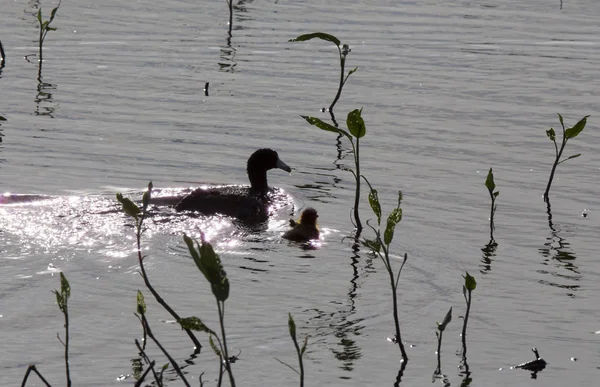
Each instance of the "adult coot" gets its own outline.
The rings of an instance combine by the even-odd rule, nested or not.
[[[273,190],[267,185],[267,171],[276,168],[291,172],[291,168],[280,160],[276,151],[269,149],[259,149],[250,156],[247,163],[247,171],[250,182],[250,187],[244,186],[230,186],[199,188],[182,198],[175,206],[176,211],[197,211],[206,215],[220,214],[237,218],[243,221],[260,221],[268,218],[268,207],[272,200]]]

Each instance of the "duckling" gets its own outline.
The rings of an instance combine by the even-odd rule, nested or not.
[[[312,239],[319,239],[320,233],[317,226],[317,221],[318,215],[316,210],[312,208],[307,208],[302,213],[299,222],[290,221],[290,223],[293,228],[287,231],[283,234],[283,238],[293,241],[300,242],[305,242]]]
[[[280,159],[276,151],[269,149],[259,149],[250,156],[247,163],[247,170],[250,186],[231,186],[200,188],[196,189],[181,199],[175,206],[176,211],[197,211],[206,215],[220,214],[244,220],[264,220],[268,217],[267,208],[270,201],[269,195],[273,191],[267,184],[267,171],[276,168],[291,172],[291,168]]]

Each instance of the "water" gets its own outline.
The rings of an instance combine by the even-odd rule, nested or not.
[[[363,250],[352,252],[350,210],[354,193],[349,143],[342,142],[339,154],[335,136],[309,126],[298,115],[329,116],[319,111],[334,98],[339,71],[336,47],[323,41],[287,43],[302,33],[322,31],[334,34],[351,47],[346,68],[359,67],[347,83],[335,111],[342,126],[347,112],[362,106],[368,134],[361,142],[362,171],[378,190],[386,214],[395,204],[397,189],[404,191],[403,215],[392,249],[397,268],[405,251],[409,257],[399,288],[401,326],[410,359],[400,385],[426,385],[437,366],[435,327],[451,305],[455,315],[444,335],[440,368],[451,385],[459,385],[465,376],[458,367],[462,319],[465,309],[461,287],[465,270],[477,278],[467,338],[471,385],[595,385],[598,377],[598,311],[595,301],[599,296],[597,184],[600,166],[597,116],[600,85],[598,77],[600,4],[590,1],[555,1],[503,2],[299,2],[249,1],[236,3],[232,39],[228,45],[225,1],[108,2],[63,2],[44,45],[43,86],[36,78],[37,1],[5,1],[1,8],[0,35],[8,60],[0,75],[0,134],[1,191],[56,198],[33,205],[1,207],[0,230],[1,247],[0,316],[3,348],[0,360],[2,386],[19,384],[31,362],[55,385],[64,379],[63,348],[55,337],[64,323],[50,291],[59,287],[58,271],[64,271],[71,284],[71,370],[77,386],[134,385],[132,377],[117,382],[118,376],[132,374],[131,360],[139,357],[133,341],[142,334],[134,314],[137,289],[145,291],[150,322],[158,338],[183,365],[192,351],[189,340],[151,298],[139,276],[131,222],[114,210],[116,191],[138,197],[150,179],[156,187],[177,189],[204,184],[245,184],[245,160],[256,148],[273,147],[295,172],[270,171],[269,183],[285,190],[294,201],[260,230],[245,229],[219,218],[188,218],[166,213],[153,219],[143,241],[150,281],[182,316],[196,315],[216,330],[216,309],[209,287],[190,259],[180,235],[208,229],[232,283],[226,318],[232,353],[242,352],[234,370],[240,385],[297,385],[297,376],[273,358],[297,364],[287,329],[287,312],[294,314],[300,336],[310,335],[306,360],[307,384],[351,386],[394,384],[399,368],[399,350],[385,340],[393,333],[391,297],[382,263]],[[591,113],[587,129],[567,145],[566,154],[582,153],[582,157],[560,165],[551,191],[552,229],[542,198],[555,150],[544,134],[549,127],[560,128],[555,112],[561,112],[569,125]],[[316,207],[325,236],[318,250],[306,250],[280,239],[289,219],[305,206]],[[205,348],[185,369],[193,385],[202,371],[207,385],[214,385],[218,365],[203,334],[199,336]],[[495,237],[499,246],[492,252],[481,251],[489,244],[489,198],[483,181],[493,166],[499,195]],[[535,346],[550,365],[533,380],[528,372],[508,368],[534,358],[529,348]],[[165,361],[152,345],[148,353],[162,365]],[[363,220],[371,217],[365,199],[361,206]],[[45,18],[53,5],[42,2]],[[41,385],[34,376],[27,385]],[[209,97],[202,91],[209,81]]]

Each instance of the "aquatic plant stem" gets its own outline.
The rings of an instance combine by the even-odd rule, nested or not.
[[[382,243],[382,248],[384,252],[386,268],[388,272],[390,278],[390,282],[392,290],[393,306],[393,314],[396,333],[396,339],[404,362],[408,361],[408,357],[402,342],[401,333],[399,323],[398,309],[397,302],[397,288],[399,280],[399,277],[405,262],[406,262],[406,253],[405,258],[396,278],[394,278],[394,274],[391,268],[391,265],[389,257],[389,251],[387,247]]]
[[[29,375],[32,371],[35,372],[40,379],[47,387],[51,387],[51,386],[41,374],[37,369],[35,365],[31,364],[28,368],[24,376],[24,378],[22,382],[21,387],[25,387],[26,383],[28,379]]]
[[[187,387],[190,387],[190,385],[186,379],[177,363],[160,343],[153,334],[150,327],[144,314],[141,315],[142,320],[148,335],[154,342],[168,359],[170,363],[182,380]]]
[[[141,238],[143,222],[146,214],[146,209],[144,208],[143,212],[138,221],[136,221],[136,234],[137,244],[138,260],[140,268],[140,272],[146,286],[155,298],[158,303],[170,313],[175,320],[179,321],[181,318],[164,300],[151,285],[144,267],[144,256],[142,255],[141,244]],[[190,329],[184,328],[185,331],[192,341],[195,347],[194,349],[194,353],[199,353],[202,347],[198,340]]]
[[[345,62],[346,57],[347,56],[343,55],[342,51],[338,45],[337,47],[339,52],[340,60],[340,81],[338,90],[336,95],[334,99],[329,108],[330,113],[332,110],[333,112],[333,108],[339,99],[340,98],[342,89],[345,82],[344,78]]]
[[[300,387],[304,387],[304,369],[302,356],[302,352],[297,341],[296,335],[292,335],[292,339],[297,353],[299,363],[300,373],[299,371],[300,381]]]
[[[463,358],[466,358],[467,347],[466,346],[466,333],[468,321],[471,305],[471,292],[469,289],[468,294],[468,298],[465,296],[467,307],[464,318],[463,322],[462,335],[461,333],[462,338],[463,350]]]
[[[356,170],[355,175],[356,185],[355,192],[354,215],[355,220],[357,229],[357,237],[361,234],[363,227],[359,215],[359,206],[361,189],[360,180],[361,175],[360,171],[359,144],[359,138],[356,138],[356,145],[354,151],[355,166]]]
[[[64,317],[65,315],[65,343],[64,341],[65,352],[64,356],[65,360],[67,387],[71,387],[70,369],[69,364],[69,326],[68,309],[65,302]]]
[[[561,156],[566,145],[567,140],[565,135],[564,134],[565,129],[563,124],[563,137],[560,150],[559,152],[556,142],[554,142],[555,149],[555,153],[556,157],[553,165],[549,179],[544,195],[544,201],[548,203],[549,197],[549,191],[554,177],[555,171],[559,162]]]
[[[220,323],[222,336],[224,357],[226,368],[230,379],[231,387],[235,387],[235,382],[231,368],[231,365],[228,353],[228,349],[226,339],[225,329],[224,322],[225,306],[224,302],[218,301],[217,299],[217,303]]]

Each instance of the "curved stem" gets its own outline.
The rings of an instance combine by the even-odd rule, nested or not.
[[[336,48],[338,48],[340,59],[340,81],[338,90],[336,95],[332,103],[329,108],[330,111],[332,111],[334,107],[338,100],[339,100],[344,83],[344,76],[345,60],[345,56],[343,55],[341,50],[339,46]]]

